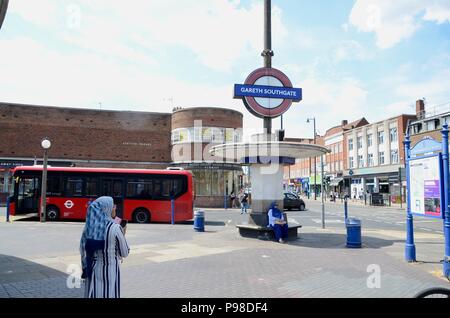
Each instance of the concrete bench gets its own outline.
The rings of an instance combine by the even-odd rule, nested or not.
[[[244,237],[257,238],[265,240],[274,240],[275,238],[273,228],[269,227],[264,227],[256,225],[248,224],[243,224],[235,226],[239,229],[239,234]],[[303,226],[298,224],[293,225],[288,224],[288,239],[297,239],[297,229]]]

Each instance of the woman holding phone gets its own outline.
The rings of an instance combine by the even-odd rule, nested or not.
[[[120,298],[120,267],[121,259],[129,255],[129,248],[124,235],[126,227],[126,222],[122,223],[124,227],[114,222],[116,215],[116,208],[112,197],[102,196],[89,205],[87,214],[86,223],[81,237],[80,246],[81,261],[83,268],[83,274],[82,276],[85,280],[85,298]]]

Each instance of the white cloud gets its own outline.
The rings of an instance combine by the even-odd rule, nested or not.
[[[252,1],[248,7],[241,6],[238,1],[212,0],[135,0],[126,4],[121,0],[68,0],[54,1],[46,0],[31,2],[23,0],[17,0],[12,12],[41,27],[47,27],[70,43],[93,52],[116,54],[118,58],[135,59],[140,62],[156,64],[154,53],[168,47],[188,48],[196,55],[199,62],[211,69],[228,72],[235,62],[244,56],[259,54],[263,48],[263,5],[261,1]],[[275,46],[283,42],[289,33],[282,22],[282,10],[274,5],[272,9],[272,32],[277,35],[274,39]]]
[[[425,1],[419,0],[357,0],[352,9],[349,19],[349,23],[354,26],[360,31],[365,32],[375,32],[377,39],[377,46],[383,49],[389,48],[403,40],[412,36],[421,26],[421,21],[423,20],[442,23],[450,20],[450,2],[447,0],[429,0]]]
[[[425,79],[414,82],[405,82],[395,88],[395,92],[400,96],[404,97],[408,97],[413,100],[424,97],[429,98],[433,98],[437,100],[446,98],[450,100],[450,82],[447,80],[450,76],[450,69],[448,68],[443,70],[442,70],[435,74],[430,78]]]
[[[8,14],[16,14],[20,16],[24,19],[38,26],[50,27],[57,23],[55,1],[49,0],[42,0],[30,2],[29,0],[15,0],[9,1],[8,10]]]
[[[303,88],[303,101],[297,104],[293,104],[285,116],[286,128],[287,137],[313,137],[312,129],[312,125],[306,123],[306,118],[314,116],[316,119],[317,131],[323,135],[327,129],[340,124],[342,120],[346,119],[350,122],[366,115],[364,107],[367,103],[367,97],[368,93],[358,82],[353,79],[341,79],[341,81],[334,81],[330,79],[318,79],[314,77],[310,77],[294,86]]]
[[[334,52],[334,58],[333,56],[335,62],[339,62],[347,60],[356,60],[363,61],[369,58],[369,54],[363,46],[359,42],[351,40],[341,42],[335,49]]]

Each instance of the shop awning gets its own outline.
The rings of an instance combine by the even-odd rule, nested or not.
[[[329,185],[332,186],[338,186],[343,180],[343,178],[336,178],[332,180],[331,180]]]

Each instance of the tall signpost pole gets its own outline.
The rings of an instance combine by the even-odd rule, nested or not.
[[[264,49],[261,54],[264,58],[264,67],[269,68],[273,66],[271,61],[274,54],[272,50],[271,35],[271,0],[265,0],[264,3]],[[266,134],[271,134],[272,128],[272,121],[271,117],[264,117],[263,119],[264,123],[264,127]]]
[[[445,248],[445,253],[443,267],[443,275],[448,278],[450,278],[450,226],[449,195],[449,144],[448,140],[449,134],[448,124],[445,123],[441,132],[442,134],[442,158],[443,162],[444,184],[444,202],[440,205],[443,209],[444,217],[444,226]]]
[[[316,182],[317,174],[317,168],[316,157],[314,157],[314,186],[315,184],[314,191],[314,200],[317,200],[317,180]],[[316,143],[316,123],[315,116],[313,120],[314,130],[314,146]],[[320,190],[323,191],[323,189]]]
[[[325,229],[325,214],[324,195],[324,155],[321,155],[321,209],[322,229]]]
[[[406,136],[404,143],[405,149],[406,165],[406,169],[407,195],[407,213],[406,230],[407,234],[405,248],[405,260],[409,262],[416,262],[416,251],[414,242],[413,225],[413,217],[411,213],[411,208],[410,173],[410,148],[411,140],[410,142],[409,132]]]

